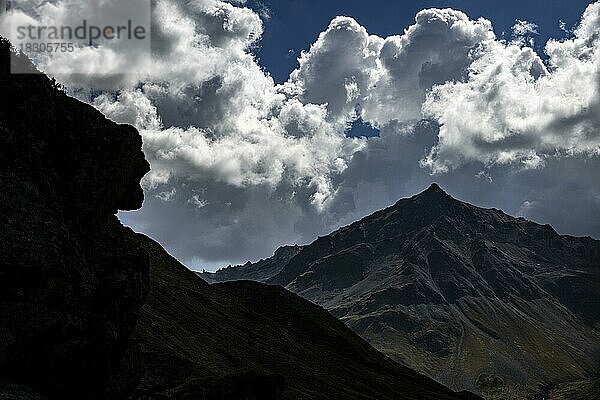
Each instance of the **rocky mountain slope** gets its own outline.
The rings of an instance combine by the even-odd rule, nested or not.
[[[65,95],[51,80],[41,74],[15,75],[9,74],[10,45],[0,37],[0,261],[0,399],[20,400],[181,399],[257,400],[282,399],[471,399],[475,395],[457,394],[426,377],[391,361],[322,309],[281,288],[248,282],[210,286],[169,256],[157,243],[122,226],[114,214],[118,211],[140,207],[144,196],[138,182],[149,169],[141,150],[141,138],[133,127],[112,123],[93,108]],[[25,57],[15,55],[14,61],[34,72],[34,68]]]
[[[283,265],[271,268],[281,271],[265,281],[280,285],[324,307],[384,353],[401,363],[422,372],[454,389],[469,389],[490,398],[540,398],[562,382],[589,382],[598,375],[600,303],[600,241],[558,235],[551,227],[512,217],[494,209],[484,209],[458,201],[434,184],[425,191],[316,240]],[[210,279],[221,280],[226,277],[217,271]],[[252,271],[253,265],[246,265],[238,271]],[[229,276],[235,275],[235,266],[228,271]]]

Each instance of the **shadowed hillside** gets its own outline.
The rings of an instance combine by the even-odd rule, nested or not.
[[[476,398],[468,395],[459,396],[431,380],[395,363],[378,352],[323,309],[289,292],[281,287],[246,281],[209,285],[170,256],[156,243],[142,236],[141,242],[151,256],[151,289],[147,302],[143,307],[135,336],[144,344],[146,373],[134,398],[144,398],[151,393],[158,400],[160,393],[177,398],[195,397],[206,391],[217,391],[215,399],[229,399],[240,393],[255,399],[435,399]],[[243,385],[235,386],[230,382],[238,382],[242,376]]]

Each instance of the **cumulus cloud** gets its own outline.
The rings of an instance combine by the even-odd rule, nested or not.
[[[522,20],[517,19],[514,24],[512,28],[514,36],[518,37],[522,37],[531,34],[538,34],[537,29],[538,28],[537,24],[528,21]]]
[[[99,46],[36,61],[41,69],[62,65],[68,69],[57,77],[73,95],[93,105],[114,121],[135,125],[143,135],[144,151],[153,168],[143,181],[148,196],[141,211],[127,215],[128,224],[157,238],[182,260],[198,267],[268,256],[278,244],[305,242],[426,186],[433,175],[462,198],[561,224],[559,216],[575,197],[558,204],[531,192],[532,173],[550,189],[548,174],[561,170],[560,165],[574,165],[570,171],[599,160],[600,3],[590,4],[571,37],[546,43],[546,62],[529,46],[528,40],[537,28],[526,20],[515,23],[513,41],[497,40],[490,21],[482,18],[475,20],[453,9],[425,9],[416,15],[415,22],[400,34],[384,38],[372,35],[351,17],[338,16],[298,58],[298,65],[285,83],[278,86],[253,56],[253,48],[258,45],[268,13],[255,13],[239,1],[201,0],[155,0],[152,12],[152,59],[128,59],[130,73],[120,75],[102,66],[101,60],[114,59],[119,63],[130,49]],[[35,2],[17,0],[11,17],[41,23],[46,18],[78,19],[71,6],[94,3],[66,0]],[[588,185],[587,210],[599,216],[598,187],[590,176],[570,173],[580,194]],[[380,130],[379,138],[347,138],[345,133],[357,118]],[[68,73],[75,62],[89,66],[89,74]],[[511,196],[492,190],[495,184],[509,189]],[[586,226],[600,235],[600,226]]]
[[[381,74],[378,81],[365,102],[363,119],[371,122],[376,126],[382,126],[394,121],[418,120],[422,117],[421,108],[427,92],[435,85],[450,81],[462,80],[472,60],[473,52],[485,43],[494,39],[491,23],[486,19],[471,20],[462,12],[449,9],[429,9],[418,12],[414,23],[402,35],[387,37],[380,51]]]
[[[382,38],[370,34],[351,17],[337,17],[332,20],[327,30],[322,33],[308,51],[302,53],[299,59],[299,67],[292,73],[286,86],[296,90],[300,99],[307,102],[327,104],[330,119],[342,118],[348,120],[358,117],[380,128],[391,123],[421,120],[421,107],[427,91],[434,85],[462,78],[472,60],[469,54],[482,43],[494,39],[491,23],[486,19],[470,20],[464,13],[450,9],[428,9],[418,12],[413,23],[403,34]]]
[[[520,163],[524,168],[538,168],[543,166],[548,157],[583,154],[599,156],[600,149],[600,3],[594,3],[587,8],[580,24],[570,39],[548,41],[544,49],[548,57],[547,64],[530,48],[519,43],[489,42],[479,50],[475,60],[468,68],[468,77],[465,81],[449,82],[435,87],[428,96],[423,106],[424,115],[442,123],[438,143],[422,162],[434,172],[445,172],[467,162],[478,161],[487,165],[494,164]]]
[[[302,52],[299,58],[299,68],[292,72],[289,81],[286,86],[290,92],[296,93],[303,102],[327,105],[328,115],[332,120],[342,119],[342,122],[353,119],[357,106],[374,83],[379,73],[378,57],[383,41],[380,37],[369,36],[365,28],[361,26],[353,19],[349,17],[336,17],[331,22],[327,30],[321,33],[316,41],[307,52]]]

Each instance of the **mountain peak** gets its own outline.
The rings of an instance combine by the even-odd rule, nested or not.
[[[438,184],[434,182],[425,190],[413,197],[414,198],[421,199],[425,198],[439,200],[446,199],[448,200],[455,199],[442,189]]]
[[[434,193],[447,194],[436,182],[432,183],[431,184],[423,193]]]

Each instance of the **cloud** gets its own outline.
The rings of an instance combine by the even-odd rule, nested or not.
[[[535,41],[534,35],[539,35],[537,30],[538,26],[534,23],[522,20],[517,19],[514,24],[512,28],[513,34],[513,41],[521,45],[521,46],[527,44],[533,48]]]
[[[491,23],[486,19],[471,20],[462,12],[449,9],[428,9],[419,12],[416,16],[415,21],[402,35],[388,37],[383,44],[379,57],[382,68],[378,81],[367,98],[364,106],[363,119],[377,126],[383,126],[394,121],[420,120],[422,116],[421,107],[427,93],[434,85],[450,81],[461,80],[472,60],[472,53],[485,43],[494,39]]]
[[[308,51],[302,52],[299,58],[299,67],[291,73],[287,86],[292,93],[296,93],[301,101],[316,104],[326,104],[329,118],[333,120],[342,120],[342,122],[353,119],[355,110],[364,95],[374,83],[379,73],[378,56],[384,39],[374,36],[369,36],[365,28],[361,26],[353,19],[349,17],[336,17],[331,22],[327,30],[321,33],[316,41]]]
[[[165,202],[173,201],[176,193],[177,192],[175,188],[170,189],[172,190],[160,192],[154,195],[154,197],[161,200]]]
[[[303,243],[427,186],[433,177],[462,199],[529,215],[572,232],[595,232],[600,236],[600,228],[589,215],[599,216],[599,189],[592,176],[576,172],[597,167],[599,151],[599,49],[600,3],[590,4],[571,38],[546,43],[547,62],[542,60],[522,37],[532,36],[536,28],[532,23],[517,21],[512,42],[497,40],[490,21],[482,18],[475,20],[453,9],[425,9],[416,15],[415,22],[401,34],[384,38],[372,35],[351,17],[338,16],[298,58],[298,65],[286,83],[277,86],[252,53],[260,40],[267,17],[244,7],[243,1],[195,0],[155,0],[152,15],[152,59],[132,58],[129,74],[115,74],[100,62],[109,58],[121,63],[129,48],[97,48],[36,60],[41,69],[57,64],[67,68],[58,78],[73,95],[91,104],[115,121],[135,125],[143,135],[144,151],[153,168],[143,181],[147,196],[143,208],[125,218],[131,226],[158,239],[176,256],[195,267],[211,266],[268,256],[279,244]],[[79,15],[69,8],[76,0],[33,2],[17,1],[13,17],[34,21],[52,17],[75,21]],[[347,138],[344,132],[359,118],[380,130],[380,137],[367,139]],[[557,175],[572,181],[574,194],[563,192],[551,178]],[[68,68],[75,63],[87,65],[91,74],[72,74]],[[566,216],[579,198],[586,204],[568,223]]]
[[[534,34],[538,34],[537,30],[538,26],[537,24],[523,20],[516,19],[514,24],[512,28],[514,36],[519,37],[523,37],[527,35]]]
[[[422,163],[436,173],[446,172],[469,162],[478,161],[485,165],[519,163],[525,168],[541,168],[549,157],[584,155],[600,156],[600,2],[587,7],[580,24],[570,39],[549,41],[544,48],[549,60],[546,64],[531,48],[516,42],[489,41],[479,50],[468,70],[468,79],[437,85],[428,95],[423,107],[424,115],[442,123],[438,143]]]
[[[526,200],[521,204],[516,214],[518,216],[527,217],[530,213],[531,210],[535,207],[536,203],[532,201]]]
[[[491,23],[483,18],[472,22],[464,13],[450,9],[429,9],[418,12],[413,23],[403,34],[383,38],[370,34],[351,17],[337,17],[332,20],[326,31],[322,32],[308,51],[302,53],[299,59],[299,67],[291,73],[287,86],[295,90],[302,101],[327,105],[328,115],[331,120],[343,119],[348,120],[359,117],[377,127],[382,127],[394,122],[416,121],[422,118],[421,107],[427,91],[434,85],[461,78],[471,62],[470,52],[482,43],[494,39]]]

